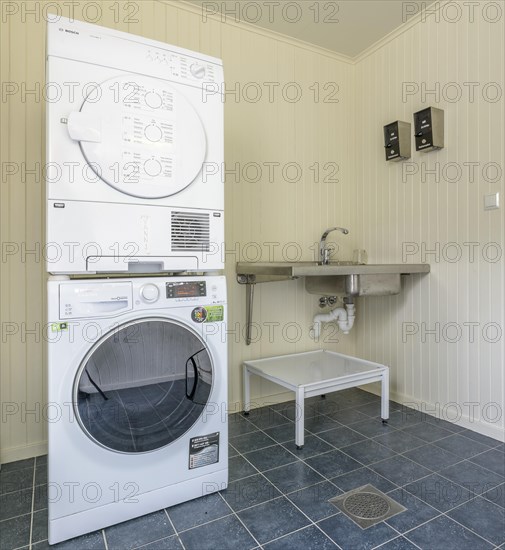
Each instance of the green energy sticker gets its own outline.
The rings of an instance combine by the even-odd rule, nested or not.
[[[64,322],[62,323],[53,323],[51,324],[51,328],[52,332],[59,332],[64,330],[68,330],[68,323]]]
[[[224,317],[224,307],[222,306],[208,306],[207,308],[206,306],[207,313],[207,317],[206,322],[214,322],[223,321]]]
[[[191,314],[192,320],[197,323],[210,322],[214,322],[223,321],[224,317],[224,306],[208,306],[206,307],[200,307],[194,308]]]

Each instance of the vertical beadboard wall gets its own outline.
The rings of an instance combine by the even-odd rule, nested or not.
[[[226,270],[229,293],[229,399],[232,410],[241,399],[240,364],[243,359],[306,350],[321,346],[354,354],[355,336],[325,334],[325,340],[316,345],[307,337],[311,318],[317,311],[317,297],[306,295],[301,280],[257,286],[254,320],[262,335],[248,348],[244,344],[245,290],[234,281],[235,262],[241,259],[255,259],[259,245],[264,260],[290,258],[313,259],[313,245],[326,227],[336,224],[350,227],[350,236],[337,239],[343,246],[339,257],[349,257],[356,243],[355,218],[356,193],[352,144],[354,140],[354,65],[341,57],[245,26],[231,25],[208,19],[205,23],[196,9],[173,2],[143,0],[129,4],[139,8],[138,14],[122,8],[122,3],[101,1],[101,18],[92,22],[223,58],[227,89],[240,89],[238,100],[228,93],[225,103],[225,136],[226,168],[251,169],[244,177],[226,176]],[[45,363],[41,328],[45,321],[45,276],[42,258],[35,254],[23,255],[22,249],[32,250],[44,243],[43,180],[21,170],[7,177],[7,170],[23,164],[29,171],[44,164],[45,154],[44,104],[40,97],[15,93],[2,98],[0,152],[3,170],[0,190],[2,258],[0,276],[2,335],[0,393],[2,412],[0,427],[0,461],[5,462],[45,452]],[[20,2],[20,11],[2,19],[0,37],[1,82],[29,89],[44,85],[45,63],[45,14],[55,2]],[[255,399],[280,400],[276,386],[264,383],[253,388]],[[290,102],[280,93],[285,85],[296,81],[302,93],[300,101]],[[294,177],[287,163],[296,163],[303,170],[299,182],[289,182],[280,171],[287,167],[289,179]],[[75,19],[95,18],[97,10],[82,11],[83,2],[75,4]],[[337,103],[323,101],[333,89],[323,88],[328,81],[338,85]],[[259,102],[247,102],[243,94],[252,96],[257,83],[264,94]],[[324,181],[333,168],[325,163],[338,164],[337,181]],[[270,103],[265,82],[274,83],[275,98]],[[271,182],[266,163],[278,163],[275,176]],[[315,85],[320,85],[320,101],[314,101]],[[261,166],[262,176],[257,182],[254,167]],[[319,162],[319,182],[313,175]],[[139,22],[126,22],[129,14]],[[284,90],[290,98],[295,89]],[[27,9],[22,17],[21,4]]]
[[[505,378],[504,369],[504,210],[483,211],[483,195],[496,192],[504,193],[504,20],[488,23],[477,8],[473,23],[465,13],[456,23],[454,11],[430,16],[358,60],[356,67],[356,105],[357,147],[356,172],[358,191],[358,242],[369,251],[369,262],[430,262],[432,271],[429,276],[406,277],[404,291],[398,296],[360,299],[357,331],[359,355],[391,365],[392,389],[396,396],[449,419],[458,419],[468,427],[503,439]],[[414,112],[429,106],[439,107],[445,111],[445,148],[437,152],[421,153],[412,152],[412,158],[403,163],[384,162],[382,126],[397,119],[412,122]],[[435,90],[440,89],[439,97],[429,93],[424,98],[421,91]],[[469,163],[476,163],[473,178]],[[405,85],[411,94],[401,95]],[[440,171],[439,179],[430,170]]]
[[[100,1],[101,17],[96,23],[224,58],[227,89],[240,89],[238,101],[228,93],[225,104],[226,167],[252,170],[236,180],[233,172],[226,177],[226,270],[229,292],[229,340],[230,409],[241,399],[240,366],[242,359],[327,347],[392,365],[393,394],[451,418],[475,414],[474,429],[502,438],[504,391],[504,337],[494,343],[493,323],[504,329],[504,257],[494,263],[481,254],[493,254],[492,242],[504,246],[503,210],[483,212],[482,194],[503,190],[503,177],[491,184],[481,174],[489,161],[504,166],[503,98],[494,103],[482,99],[482,87],[488,82],[504,83],[503,23],[491,24],[478,17],[475,23],[421,21],[353,63],[341,57],[258,30],[208,19],[205,23],[196,9],[175,2],[139,1],[138,23],[126,23],[127,14],[113,1]],[[0,392],[2,415],[0,426],[0,462],[13,460],[45,452],[45,370],[41,327],[44,323],[45,275],[40,255],[22,253],[22,249],[33,250],[43,242],[43,180],[23,172],[22,163],[29,170],[44,163],[44,103],[38,97],[14,92],[0,101],[2,179],[0,189],[0,226],[3,255],[0,267],[0,310],[2,325]],[[310,320],[317,311],[316,299],[305,292],[301,281],[257,285],[254,316],[256,341],[249,348],[244,345],[245,289],[234,282],[235,261],[256,258],[260,248],[263,260],[310,259],[322,229],[334,224],[349,226],[349,237],[337,236],[341,258],[348,258],[356,246],[368,249],[370,262],[402,262],[402,246],[440,248],[439,258],[419,252],[406,257],[408,262],[430,261],[432,275],[407,277],[403,293],[396,297],[359,299],[357,329],[349,336],[325,334],[327,340],[316,345],[307,337]],[[44,82],[45,28],[43,17],[15,14],[2,20],[0,36],[0,74],[2,82],[33,89]],[[411,121],[413,112],[431,104],[445,109],[446,149],[430,154],[414,154],[409,164],[384,163],[381,126],[396,119]],[[475,101],[448,101],[418,94],[402,99],[402,82],[432,87],[449,83],[477,82]],[[277,93],[270,103],[265,82],[300,84],[302,99],[291,103]],[[278,171],[272,182],[265,163],[298,164],[304,172],[299,182],[288,182]],[[282,399],[276,387],[262,382],[252,388],[257,401]],[[250,93],[258,83],[264,95],[258,102],[248,102],[242,95],[250,82]],[[326,81],[338,84],[337,103],[324,102]],[[24,2],[26,7],[42,14],[50,2]],[[485,421],[494,413],[490,403],[499,403],[503,414],[498,422]],[[337,182],[323,181],[330,173],[329,161],[338,164]],[[443,173],[454,179],[454,167],[457,162],[463,174],[459,181],[448,182]],[[443,172],[439,182],[421,171],[438,168]],[[475,182],[463,170],[477,161]],[[314,101],[314,87],[320,83],[321,101]],[[262,177],[255,182],[254,167],[262,167]],[[84,18],[80,5],[74,9],[78,20]],[[319,163],[319,181],[315,181],[315,163]],[[461,260],[452,261],[460,248]]]

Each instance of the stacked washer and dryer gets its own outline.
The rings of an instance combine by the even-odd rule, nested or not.
[[[49,540],[52,544],[225,488],[228,481],[227,429],[227,352],[223,329],[226,317],[226,280],[215,272],[223,269],[222,246],[224,239],[224,190],[219,168],[223,162],[223,102],[219,93],[206,93],[209,82],[213,91],[224,80],[221,60],[94,25],[56,17],[48,22],[47,59],[47,188],[48,353],[49,449],[48,468]]]

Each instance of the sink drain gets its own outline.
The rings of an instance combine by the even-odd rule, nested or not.
[[[330,499],[330,502],[336,506],[347,516],[364,529],[393,516],[406,510],[403,506],[380,491],[371,485],[365,485],[365,486],[355,489],[337,497]]]

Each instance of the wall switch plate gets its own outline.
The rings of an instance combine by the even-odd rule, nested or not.
[[[499,207],[499,193],[492,193],[494,194],[485,195],[484,198],[484,209],[487,210],[498,209]]]

